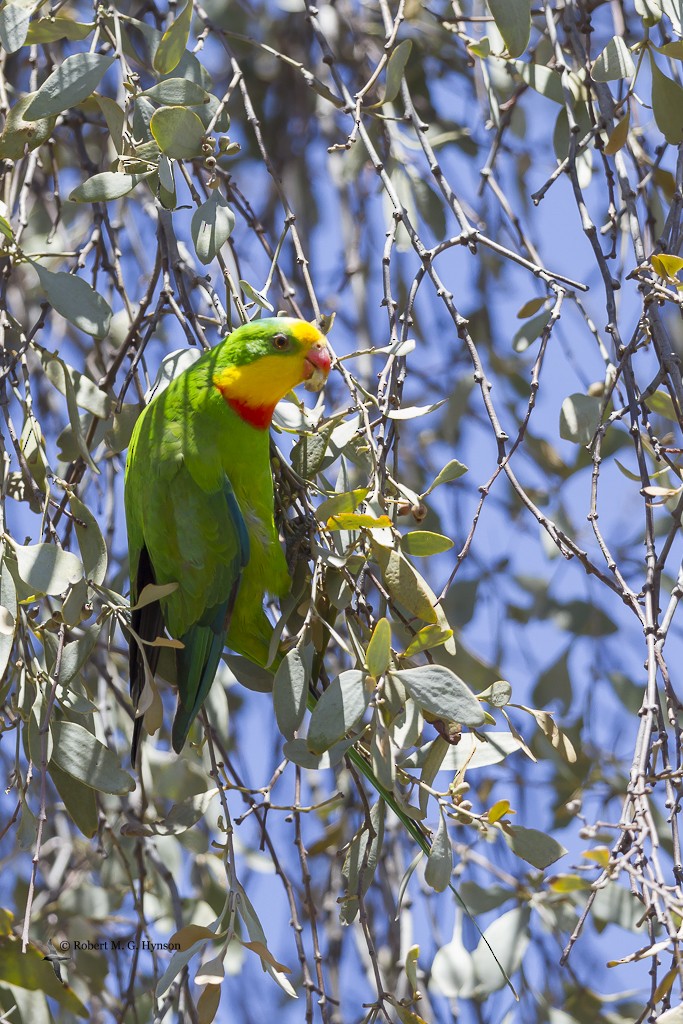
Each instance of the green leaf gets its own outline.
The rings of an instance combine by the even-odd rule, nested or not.
[[[415,556],[424,557],[447,551],[454,546],[451,539],[443,535],[424,530],[406,533],[401,539],[401,548],[407,554]]]
[[[324,461],[332,431],[328,429],[311,434],[303,434],[292,448],[290,455],[291,462],[295,471],[305,479],[312,480],[320,469]]]
[[[552,837],[538,830],[514,825],[505,825],[503,832],[510,847],[516,855],[539,870],[544,870],[566,854],[567,850]]]
[[[678,418],[673,401],[669,393],[659,389],[646,399],[646,404],[651,411],[673,422],[678,423]],[[640,475],[636,478],[640,481]]]
[[[97,803],[94,790],[60,769],[53,760],[50,766],[49,773],[66,808],[67,812],[83,835],[91,839],[97,832],[99,821]]]
[[[258,291],[250,284],[245,280],[240,279],[239,284],[240,288],[244,293],[246,298],[260,307],[266,309],[273,313],[274,307],[268,300],[265,295]]]
[[[635,74],[635,68],[632,57],[627,45],[621,36],[614,36],[602,51],[594,63],[591,74],[595,81],[604,82],[628,78]]]
[[[650,59],[652,79],[652,107],[656,123],[667,142],[673,145],[677,145],[683,141],[683,87],[662,73],[650,52]]]
[[[191,224],[191,232],[197,255],[201,263],[205,265],[211,262],[231,235],[235,225],[235,216],[227,201],[222,195],[218,189],[214,189],[208,199],[193,214]]]
[[[31,151],[37,148],[50,137],[56,119],[54,117],[35,120],[27,120],[24,116],[27,109],[31,104],[37,93],[30,93],[18,99],[8,114],[0,139],[0,158],[18,160],[23,156],[26,147]]]
[[[363,673],[357,670],[349,670],[342,673],[334,679],[320,697],[312,713],[306,742],[309,750],[317,754],[324,752],[359,724],[371,697],[364,685],[365,678]]]
[[[520,353],[526,350],[542,333],[549,321],[551,316],[551,311],[547,310],[542,313],[526,321],[516,332],[512,340],[512,346],[514,351]]]
[[[108,419],[112,410],[112,402],[109,396],[96,385],[91,379],[68,365],[54,353],[42,349],[41,354],[41,361],[47,377],[60,393],[66,396],[67,392],[67,376],[72,384],[76,404],[101,419]]]
[[[472,964],[475,981],[474,998],[482,1000],[492,993],[501,989],[506,985],[508,979],[520,968],[530,940],[528,925],[530,914],[529,908],[525,905],[516,907],[496,918],[492,924],[486,928],[472,956]]]
[[[437,892],[443,892],[449,885],[453,865],[451,845],[443,812],[440,812],[439,824],[429,854],[425,871],[425,881]]]
[[[226,662],[238,681],[247,688],[255,692],[261,692],[268,693],[272,692],[274,681],[274,676],[269,670],[257,665],[244,657],[236,655],[229,655],[225,657]]]
[[[449,400],[444,399],[426,406],[417,406],[393,409],[389,410],[387,414],[388,417],[395,420],[407,420],[421,417],[429,414],[441,407]]]
[[[517,314],[517,319],[524,319],[531,316],[544,306],[547,300],[546,296],[542,296],[527,301],[519,310]]]
[[[2,979],[4,986],[15,986],[20,989],[41,993],[46,997],[52,998],[67,1015],[75,1014],[90,1020],[90,1013],[69,986],[57,978],[51,963],[45,960],[44,954],[30,942],[25,952],[21,951],[21,941],[13,935],[1,935],[0,940],[0,961],[2,965]]]
[[[652,27],[660,21],[662,16],[662,6],[660,0],[635,0],[635,7],[636,11],[641,17],[645,27]]]
[[[461,771],[464,767],[468,771],[502,762],[506,757],[520,749],[521,743],[508,732],[487,731],[476,733],[464,733],[456,746],[449,746],[439,770],[446,771],[452,774]],[[422,768],[425,764],[434,743],[444,742],[440,736],[432,743],[426,744],[417,751],[411,754],[401,762],[401,768]]]
[[[279,729],[285,738],[291,740],[303,720],[307,705],[309,673],[299,648],[294,648],[288,652],[278,668],[273,681],[273,698],[275,714]]]
[[[37,595],[49,594],[55,596],[60,595],[68,589],[69,585],[81,579],[83,575],[83,566],[77,556],[60,548],[56,544],[43,543],[26,546],[12,543],[17,562],[19,578],[25,583],[31,592]]]
[[[343,901],[340,913],[340,923],[349,925],[354,919],[358,911],[358,893],[366,894],[374,876],[381,852],[383,842],[385,805],[383,800],[378,800],[370,810],[370,823],[372,830],[372,836],[369,828],[364,827],[351,842],[342,869],[342,876],[344,880],[347,896]]]
[[[65,39],[76,41],[84,40],[95,29],[95,23],[83,23],[77,22],[67,17],[54,16],[35,20],[30,24],[25,41],[26,45],[38,45]]]
[[[90,788],[101,792],[122,795],[135,789],[136,784],[132,777],[120,768],[118,757],[85,728],[75,723],[55,719],[51,722],[54,743],[52,760],[60,769]]]
[[[385,93],[382,102],[385,103],[393,102],[398,95],[407,62],[409,58],[412,47],[412,40],[404,40],[395,47],[390,56],[387,66]]]
[[[28,31],[30,21],[35,3],[31,0],[27,2],[17,2],[17,0],[9,0],[0,12],[0,44],[7,54],[11,54],[17,51],[24,45]]]
[[[453,629],[444,630],[439,624],[432,624],[424,627],[416,634],[406,648],[402,656],[404,658],[409,658],[423,651],[431,649],[444,643],[453,636]]]
[[[41,286],[53,308],[77,328],[96,338],[103,338],[108,333],[112,315],[112,311],[106,300],[81,278],[65,272],[52,273],[36,263],[31,263],[39,277]]]
[[[197,114],[183,106],[166,106],[156,110],[150,121],[150,129],[155,140],[162,152],[175,159],[191,159],[200,155],[205,131],[202,123]]]
[[[601,400],[596,397],[575,393],[565,399],[561,407],[560,422],[560,436],[564,439],[582,445],[587,445],[591,443],[599,424],[602,405]]]
[[[118,199],[132,191],[139,182],[145,178],[148,174],[130,174],[119,172],[106,171],[94,175],[75,188],[69,196],[71,202],[104,202]]]
[[[351,513],[364,501],[369,491],[366,487],[338,494],[333,497],[322,502],[316,510],[316,516],[319,522],[326,522],[328,519],[341,513]]]
[[[25,120],[31,121],[57,114],[81,102],[91,95],[108,69],[114,63],[115,57],[83,52],[67,57],[46,80],[35,95],[24,114]]]
[[[489,8],[499,31],[502,36],[510,56],[517,57],[525,50],[529,41],[531,27],[530,0],[487,0]]]
[[[79,498],[72,494],[69,499],[70,508],[72,513],[76,518],[75,529],[83,561],[83,565],[86,577],[93,580],[95,584],[102,585],[105,581],[108,559],[106,544],[97,521],[91,511]]]
[[[196,106],[209,103],[209,95],[201,86],[190,80],[183,78],[169,78],[146,90],[141,94],[158,103],[165,105]]]
[[[451,482],[459,478],[468,472],[468,467],[456,459],[451,460],[443,467],[427,490],[421,496],[425,497],[429,494],[438,486],[444,483]]]
[[[483,724],[486,718],[482,705],[466,684],[447,667],[435,664],[420,666],[416,668],[392,671],[391,675],[397,679],[408,691],[419,707],[443,719],[469,726],[477,726]]]
[[[436,596],[426,582],[407,560],[401,551],[387,548],[371,539],[371,545],[374,558],[381,570],[384,584],[391,598],[404,608],[427,623],[437,623],[438,615],[435,606],[437,601]]]
[[[385,618],[381,618],[376,624],[367,648],[366,657],[366,666],[369,674],[376,679],[383,675],[389,666],[391,659],[391,627],[389,621]]]
[[[193,5],[192,0],[188,0],[184,8],[164,33],[159,44],[154,57],[154,68],[159,74],[166,75],[173,71],[178,65],[184,54],[189,37],[193,11]]]
[[[522,79],[528,86],[547,98],[559,104],[564,105],[564,95],[560,73],[543,65],[518,60],[514,62],[516,70]]]
[[[4,678],[12,651],[18,608],[15,583],[3,557],[0,566],[0,681]]]

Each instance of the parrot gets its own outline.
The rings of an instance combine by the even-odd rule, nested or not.
[[[225,646],[265,668],[273,630],[262,605],[267,594],[280,598],[290,590],[291,579],[274,520],[274,493],[270,459],[270,427],[275,406],[294,386],[303,383],[311,391],[321,390],[328,376],[332,360],[325,336],[314,324],[294,318],[280,316],[252,321],[236,329],[176,378],[144,408],[133,429],[125,467],[124,498],[129,550],[131,621],[130,654],[130,693],[136,709],[131,758],[135,766],[142,730],[143,714],[138,707],[145,686],[146,666],[154,674],[161,648],[149,645],[166,632],[177,645],[175,651],[178,696],[172,731],[172,747],[179,754],[213,682]],[[135,608],[146,585],[170,585],[159,599]]]

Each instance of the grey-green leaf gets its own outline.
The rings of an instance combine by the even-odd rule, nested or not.
[[[201,86],[190,80],[183,78],[170,78],[159,83],[141,94],[161,104],[168,105],[194,106],[207,104],[209,100],[209,95]]]
[[[480,999],[503,988],[508,980],[520,967],[529,942],[529,931],[528,927],[530,912],[526,905],[514,908],[498,917],[484,932],[472,956],[472,963],[475,979],[474,997]]]
[[[398,95],[406,65],[409,58],[412,47],[412,40],[404,40],[395,47],[390,56],[387,67],[385,93],[382,102],[392,102]]]
[[[67,375],[72,385],[76,404],[101,419],[106,419],[110,416],[112,403],[110,397],[95,384],[92,380],[71,367],[54,354],[44,350],[41,353],[41,361],[48,378],[52,383],[63,395],[67,395]]]
[[[423,493],[423,497],[429,494],[439,485],[456,480],[463,475],[468,472],[468,467],[456,459],[452,459],[443,467],[427,490]]]
[[[549,321],[551,316],[551,311],[548,310],[524,322],[519,328],[513,337],[512,344],[513,350],[520,353],[526,350],[542,333]]]
[[[315,707],[312,714],[307,737],[307,745],[312,752],[318,754],[327,750],[350,730],[356,727],[361,720],[369,701],[369,695],[365,687],[363,673],[357,670],[350,670],[341,673],[322,694]]]
[[[80,561],[75,555],[60,548],[56,544],[42,543],[33,545],[12,545],[17,561],[19,578],[36,594],[59,595],[83,576],[83,567]]]
[[[510,56],[514,58],[524,52],[529,41],[531,27],[530,0],[488,0],[488,5],[497,27],[502,36]]]
[[[504,831],[508,844],[515,854],[539,870],[543,870],[566,854],[567,850],[552,837],[536,829],[530,829],[520,826],[511,825],[506,827]]]
[[[485,713],[481,704],[466,684],[446,666],[436,665],[422,665],[416,668],[395,671],[391,674],[404,685],[419,707],[447,720],[470,726],[482,725],[485,720]]]
[[[25,120],[30,121],[56,114],[79,103],[91,95],[107,70],[114,62],[115,58],[94,53],[85,53],[81,52],[68,57],[61,63],[42,85],[24,114]]]
[[[38,274],[41,286],[53,308],[75,326],[94,337],[103,338],[108,332],[112,315],[112,311],[106,300],[81,278],[64,272],[55,273],[47,270],[38,264],[32,263]]]
[[[205,130],[201,120],[192,110],[182,106],[165,106],[156,110],[150,121],[150,129],[155,140],[162,152],[175,159],[191,159],[200,155]]]
[[[424,530],[419,530],[405,534],[401,540],[401,547],[404,552],[413,556],[424,557],[447,551],[454,546],[451,539],[440,534]]]
[[[632,57],[627,45],[621,36],[614,36],[602,51],[594,63],[591,74],[594,80],[602,82],[629,78],[635,73],[635,69]]]
[[[132,191],[135,187],[146,175],[106,171],[94,175],[75,188],[69,196],[70,201],[77,202],[104,202],[118,199]]]
[[[72,494],[69,499],[71,511],[75,518],[75,528],[82,557],[85,575],[97,585],[102,585],[106,575],[108,559],[106,544],[96,519],[88,507],[78,498]]]
[[[235,224],[235,216],[227,201],[222,195],[219,190],[215,189],[205,203],[198,208],[193,215],[191,223],[191,232],[198,258],[205,265],[211,262],[231,235]]]
[[[425,870],[425,880],[436,892],[443,892],[448,886],[452,870],[452,849],[443,813],[440,813],[439,824],[432,845]]]
[[[308,674],[300,649],[294,648],[288,652],[276,672],[273,685],[273,696],[276,719],[281,732],[286,739],[293,739],[295,731],[299,728],[305,714],[308,692]]]
[[[560,436],[564,439],[583,445],[591,444],[599,423],[601,411],[601,401],[596,397],[575,393],[566,398],[562,404],[560,418]]]
[[[188,0],[184,8],[164,33],[154,56],[154,69],[161,74],[168,74],[176,68],[184,54],[188,42],[193,10],[193,0]]]
[[[7,54],[13,53],[20,49],[24,44],[27,34],[34,3],[26,3],[8,2],[0,12],[0,44]]]
[[[86,729],[75,723],[53,719],[51,724],[53,736],[53,749],[52,760],[60,769],[90,788],[101,792],[122,795],[135,789],[135,782],[131,776],[120,768],[118,757]]]
[[[663,74],[650,54],[652,81],[652,107],[656,123],[667,142],[673,145],[677,145],[683,141],[683,87]]]
[[[16,626],[17,612],[18,611],[16,590],[13,578],[3,558],[0,567],[0,609],[2,616],[0,623],[0,680],[3,679],[11,654]]]

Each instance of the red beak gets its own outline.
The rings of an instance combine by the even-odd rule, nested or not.
[[[305,386],[307,390],[318,391],[323,387],[330,371],[331,361],[330,353],[325,340],[322,338],[310,347],[305,358],[306,365],[304,371]]]

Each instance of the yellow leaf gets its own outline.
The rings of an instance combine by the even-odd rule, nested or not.
[[[279,972],[288,974],[292,972],[289,968],[275,960],[275,959],[265,945],[259,941],[250,941],[248,942],[242,942],[242,945],[256,953],[262,960],[267,962],[272,967]]]
[[[656,273],[661,277],[672,282],[676,283],[676,276],[683,267],[683,258],[674,255],[662,253],[651,256],[651,264]]]
[[[487,818],[490,823],[494,823],[503,818],[506,814],[511,813],[517,813],[511,810],[511,805],[509,801],[505,799],[503,799],[496,802],[488,811]]]
[[[331,531],[337,530],[376,529],[392,527],[392,521],[388,516],[384,515],[377,517],[368,514],[354,513],[342,513],[330,517],[326,524],[327,529]]]
[[[627,142],[630,124],[630,109],[627,109],[626,113],[617,123],[609,135],[608,140],[604,147],[605,154],[609,155],[613,155],[621,149]]]
[[[193,924],[189,924],[178,930],[169,940],[169,945],[179,945],[181,951],[187,950],[198,941],[202,939],[216,939],[216,933],[208,928]]]
[[[199,1024],[210,1024],[215,1018],[220,1001],[221,993],[221,985],[206,985],[197,1003],[197,1011]]]
[[[588,882],[577,875],[559,875],[550,882],[550,888],[554,891],[560,893],[567,893],[584,890],[590,887]]]
[[[584,858],[595,861],[600,867],[605,868],[608,866],[610,858],[610,850],[605,846],[598,846],[591,850],[585,851],[583,854]]]

